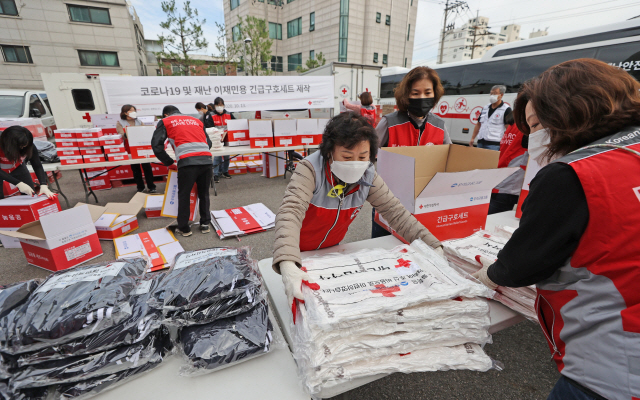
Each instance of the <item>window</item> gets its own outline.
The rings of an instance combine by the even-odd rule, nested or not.
[[[241,39],[240,25],[239,24],[237,25],[232,27],[232,41],[235,42]]]
[[[38,118],[45,115],[46,111],[42,103],[38,97],[38,96],[34,94],[30,96],[29,103],[29,117],[34,118]]]
[[[288,4],[294,1],[295,0],[287,0],[287,4]]]
[[[387,54],[383,54],[383,59],[382,63],[385,64],[387,64]]]
[[[81,66],[96,66],[115,67],[119,67],[118,53],[114,52],[94,51],[78,50]]]
[[[283,57],[279,56],[272,56],[271,59],[271,70],[275,72],[283,72]]]
[[[445,95],[459,95],[460,93],[461,82],[465,71],[465,67],[455,67],[453,68],[445,68],[436,70],[439,76],[445,90]]]
[[[410,39],[410,31],[411,31],[410,29],[411,27],[409,23],[408,25],[407,37],[406,40],[409,41]]]
[[[24,110],[24,100],[23,96],[0,95],[0,117],[22,117]]]
[[[78,22],[101,24],[111,25],[110,15],[109,14],[109,9],[105,8],[99,8],[80,6],[72,5],[68,5],[68,10],[69,16],[71,21]]]
[[[338,62],[347,62],[348,36],[349,12],[349,0],[340,0],[340,9],[339,32],[339,45]]]
[[[40,97],[44,103],[45,103],[49,113],[52,114],[51,109],[50,103],[49,102],[48,97],[46,93],[39,93]]]
[[[18,15],[18,11],[14,0],[0,0],[0,14],[5,15],[17,16]]]
[[[272,39],[282,40],[282,24],[275,23],[269,22],[269,38]]]
[[[378,53],[374,53],[373,57],[373,61],[374,63],[378,63]]]
[[[233,10],[239,6],[240,4],[240,0],[230,0],[230,9]]]
[[[376,14],[376,23],[381,23],[381,14],[382,13],[378,12]]]
[[[82,111],[90,111],[95,110],[95,107],[93,99],[91,90],[87,89],[72,89],[71,92],[74,104],[77,110]]]
[[[29,47],[25,46],[0,45],[3,55],[5,62],[25,63],[34,64],[30,54]]]
[[[494,62],[478,64],[468,67],[467,72],[461,82],[461,89],[460,94],[489,94],[492,86],[497,85],[505,85],[508,92],[512,87],[513,81],[518,63],[518,60],[507,60]],[[466,57],[471,54],[465,54]]]
[[[139,50],[143,50],[145,46],[144,45],[144,38],[137,25],[135,25],[135,33],[137,44]]]
[[[226,75],[225,66],[223,65],[211,65],[208,70],[208,75],[211,76],[224,76]]]
[[[637,80],[640,80],[640,68],[638,68],[637,61],[640,60],[640,50],[638,47],[637,42],[632,42],[601,47],[598,51],[596,58],[607,63],[609,63],[617,67],[623,68]]]
[[[302,53],[296,53],[298,54],[289,55],[288,58],[288,71],[295,71],[297,67],[302,65]]]
[[[180,65],[176,64],[171,64],[171,71],[172,75],[180,75],[182,74],[182,70]]]
[[[311,60],[315,60],[315,52],[314,50],[310,50],[309,55],[309,59]]]
[[[512,88],[507,88],[516,91],[526,81],[537,76],[552,66],[570,60],[581,58],[595,58],[596,48],[586,49],[561,52],[552,54],[540,55],[533,57],[527,57],[521,58],[513,81]]]
[[[288,22],[287,24],[288,34],[288,38],[294,37],[302,34],[302,28],[301,17],[298,18]]]
[[[314,31],[315,29],[315,12],[311,12],[313,13],[310,13],[310,24],[309,31]]]
[[[385,24],[388,25],[390,25],[391,21],[391,17],[390,15],[386,15],[386,20]]]
[[[411,6],[413,6],[413,0],[411,0],[410,5]]]

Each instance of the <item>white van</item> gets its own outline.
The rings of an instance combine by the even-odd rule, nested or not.
[[[0,118],[40,118],[47,132],[47,137],[53,137],[53,132],[56,128],[56,124],[47,95],[44,91],[39,91],[12,89],[10,90],[0,89]]]

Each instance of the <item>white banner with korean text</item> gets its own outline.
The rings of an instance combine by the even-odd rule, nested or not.
[[[165,105],[175,105],[183,114],[194,114],[196,102],[213,103],[216,96],[224,99],[226,109],[231,112],[242,111],[306,109],[313,108],[334,108],[334,85],[332,76],[187,76],[105,76],[100,78],[108,114],[118,114],[123,104],[131,104],[135,106],[139,116],[154,115],[160,116]]]

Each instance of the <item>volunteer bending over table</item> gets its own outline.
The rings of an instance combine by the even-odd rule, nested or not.
[[[276,272],[281,273],[290,307],[294,298],[302,300],[301,283],[313,283],[306,273],[300,270],[301,262],[300,252],[330,247],[339,244],[366,200],[381,214],[398,233],[410,243],[419,238],[442,254],[441,244],[423,225],[419,223],[392,193],[376,171],[370,160],[375,159],[378,147],[376,132],[364,117],[351,112],[339,114],[328,122],[318,151],[301,161],[297,167],[285,192],[282,204],[276,217],[273,267]]]
[[[46,182],[48,182],[47,177],[40,160],[39,153],[36,147],[33,143],[33,137],[31,132],[26,128],[19,126],[11,126],[0,133],[0,187],[2,190],[0,193],[0,199],[4,199],[4,180],[16,186],[22,194],[33,196],[38,194],[45,195],[51,199],[55,196],[48,188]],[[24,161],[30,162],[40,183],[45,183],[40,185],[39,193],[35,191],[35,186],[30,173]]]
[[[530,184],[530,191],[523,205],[523,214],[518,228],[499,254],[496,263],[480,258],[484,266],[475,276],[492,289],[497,285],[516,287],[536,284],[538,297],[536,303],[539,320],[554,359],[562,376],[547,399],[640,399],[640,246],[637,242],[640,234],[640,84],[623,70],[592,59],[577,59],[551,67],[537,78],[524,85],[516,100],[514,116],[519,129],[529,136],[529,154],[544,164],[554,160],[540,170]]]

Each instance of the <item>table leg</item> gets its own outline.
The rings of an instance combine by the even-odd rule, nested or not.
[[[96,203],[98,203],[98,201],[97,197],[95,193],[91,188],[89,183],[89,179],[86,170],[80,170],[79,170],[85,193],[85,202],[89,204],[89,195],[93,195],[94,198]],[[83,171],[84,171],[84,175],[83,176]]]
[[[211,186],[214,190],[214,196],[217,196],[217,187],[216,189],[214,174],[212,174],[211,185]],[[212,166],[212,170],[215,171],[215,166]]]
[[[63,197],[66,203],[68,209],[69,207],[70,209],[70,204],[67,197],[65,196],[60,187],[59,182],[57,178],[57,172],[59,171],[53,171],[54,183],[55,181],[56,187],[56,192]]]

